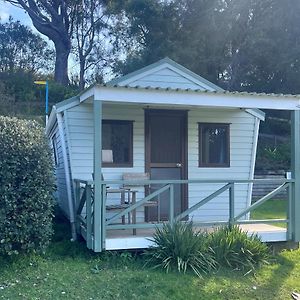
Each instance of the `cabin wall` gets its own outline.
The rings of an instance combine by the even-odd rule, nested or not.
[[[70,166],[73,179],[80,179],[91,180],[93,171],[93,106],[90,104],[84,104],[72,108],[67,111],[68,121],[69,137],[71,152],[71,157]],[[141,106],[111,105],[103,105],[103,119],[116,120],[128,120],[133,121],[133,131],[134,135],[133,140],[133,154],[134,160],[132,168],[103,168],[102,172],[105,180],[118,180],[122,179],[122,174],[128,172],[144,172],[144,111]],[[107,200],[109,204],[118,204],[120,201],[120,195],[116,194],[107,194]],[[142,221],[144,216],[143,211],[143,207],[137,214],[137,220]],[[144,194],[143,189],[139,189],[138,198],[141,198]],[[116,188],[119,186],[109,186]]]
[[[255,125],[255,117],[239,109],[229,110],[195,108],[188,111],[188,179],[251,179],[251,160],[253,149],[253,141]],[[87,180],[92,179],[93,167],[93,112],[91,104],[82,104],[69,109],[67,113],[70,156],[70,166],[72,174],[72,179],[78,178]],[[133,168],[102,168],[104,179],[109,180],[118,180],[122,179],[122,174],[128,172],[145,172],[144,105],[103,104],[103,119],[130,120],[134,121],[133,126],[133,146],[134,150],[133,157]],[[226,123],[230,123],[230,158],[231,166],[228,168],[198,168],[198,122]],[[228,191],[224,193],[204,206],[190,217],[196,220],[227,220],[228,216]],[[189,206],[191,206],[222,186],[219,185],[197,184],[189,185]],[[236,185],[235,195],[236,197],[236,213],[246,207],[248,202],[248,185]],[[119,196],[114,193],[108,196],[108,202],[112,204],[119,201]],[[143,221],[143,214],[142,207],[138,217],[138,221]],[[138,198],[143,197],[143,192],[141,188]]]
[[[211,180],[226,179],[238,180],[241,179],[251,179],[251,161],[253,149],[255,122],[255,117],[239,109],[234,110],[202,109],[198,109],[189,111],[188,124],[188,169],[189,179],[213,179]],[[198,122],[217,123],[230,123],[230,167],[226,168],[198,168]],[[195,219],[203,221],[214,220],[228,220],[229,204],[229,192],[226,191],[202,207],[191,216]],[[223,186],[220,184],[191,184],[189,187],[189,207]],[[235,184],[235,212],[237,213],[246,208],[248,203],[248,184]]]
[[[57,196],[57,202],[60,207],[64,213],[69,217],[68,200],[66,182],[65,171],[65,167],[62,150],[62,144],[57,124],[56,124],[53,129],[50,135],[50,144],[53,150],[54,147],[56,151],[53,151],[53,155],[57,157],[53,159],[56,160],[55,167],[56,188],[57,188],[56,194]]]

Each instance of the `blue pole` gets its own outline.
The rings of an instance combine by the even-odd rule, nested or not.
[[[46,81],[45,94],[45,110],[46,120],[46,124],[47,126],[48,118],[48,106],[49,90],[48,81]]]

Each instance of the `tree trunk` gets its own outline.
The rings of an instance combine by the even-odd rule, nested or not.
[[[85,85],[85,80],[84,76],[85,70],[85,59],[83,58],[81,59],[80,60],[80,74],[79,87],[81,92],[84,89]]]
[[[54,77],[55,81],[65,86],[68,85],[69,81],[68,74],[68,58],[70,53],[71,47],[68,43],[63,43],[62,41],[58,41],[60,42],[55,43],[56,56],[55,67],[55,73]]]

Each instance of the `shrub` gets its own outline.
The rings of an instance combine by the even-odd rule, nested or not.
[[[154,264],[154,268],[163,268],[167,272],[172,269],[184,273],[188,270],[193,271],[198,277],[203,273],[207,273],[215,268],[216,265],[213,252],[211,248],[207,246],[207,234],[202,232],[193,232],[192,222],[176,222],[172,224],[164,224],[162,229],[157,229],[153,237],[156,246],[152,248],[145,253],[147,256],[147,263]]]
[[[219,265],[235,269],[238,269],[246,271],[252,271],[258,266],[264,263],[267,263],[269,256],[269,250],[266,244],[262,243],[260,239],[257,235],[253,234],[248,236],[247,232],[243,231],[240,227],[235,225],[236,226],[230,226],[222,227],[213,232],[209,236],[209,246],[213,249],[215,254],[215,258]]]
[[[50,153],[47,142],[42,129],[36,122],[22,120],[0,116],[0,254],[4,254],[8,255],[37,250],[37,251],[44,250],[48,244],[52,234],[52,211],[53,201],[52,197],[53,189],[53,171]]]

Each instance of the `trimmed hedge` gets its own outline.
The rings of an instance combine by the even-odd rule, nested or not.
[[[42,128],[35,122],[0,116],[0,254],[9,255],[33,251],[43,251],[48,245],[52,235],[53,199],[54,184],[52,160],[49,147]]]

